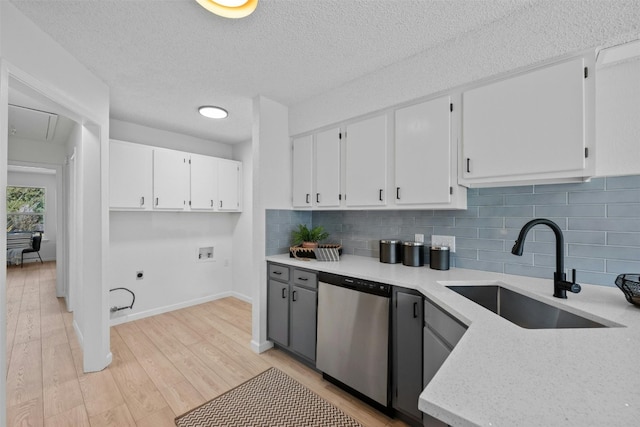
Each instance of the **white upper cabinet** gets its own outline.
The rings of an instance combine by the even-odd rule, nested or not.
[[[346,135],[346,205],[350,207],[358,206],[386,206],[387,148],[387,119],[386,114],[355,123],[347,126]]]
[[[314,202],[317,207],[339,207],[341,203],[340,191],[341,161],[340,129],[336,128],[327,131],[321,132],[316,135],[315,155],[315,165],[316,187]]]
[[[187,204],[189,193],[190,177],[188,160],[190,154],[177,151],[160,149],[154,149],[153,158],[153,190],[154,196],[153,205],[154,209],[179,210],[186,210]]]
[[[152,206],[152,148],[148,146],[128,143],[122,141],[110,140],[110,208],[116,210],[150,210]]]
[[[395,115],[395,181],[396,185],[394,197],[396,205],[441,205],[445,207],[466,207],[466,190],[457,186],[456,148],[452,141],[452,101],[450,96],[444,97],[396,110]],[[453,192],[464,192],[460,197]]]
[[[581,57],[531,71],[463,92],[462,133],[462,144],[459,183],[469,186],[502,183],[561,181],[565,179],[584,179],[592,173],[587,151],[592,140],[593,106],[593,70],[591,58]]]
[[[293,207],[302,208],[312,207],[313,179],[313,135],[298,138],[293,140],[293,180],[292,185],[293,199],[292,201]]]
[[[193,210],[199,210],[214,211],[218,200],[218,158],[195,154],[191,154],[190,159],[190,208]]]
[[[241,162],[224,159],[218,159],[218,203],[217,210],[233,212],[241,211],[240,198],[241,200]]]

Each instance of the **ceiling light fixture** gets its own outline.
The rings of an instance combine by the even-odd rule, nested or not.
[[[258,0],[196,0],[202,7],[215,14],[227,18],[242,18],[251,14],[257,7]]]
[[[228,117],[228,112],[224,109],[220,107],[214,106],[202,106],[198,108],[200,114],[206,117],[216,119],[223,119]]]

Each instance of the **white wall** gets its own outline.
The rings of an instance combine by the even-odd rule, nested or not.
[[[234,232],[241,213],[153,212],[110,212],[110,261],[108,288],[125,287],[130,289],[137,295],[133,310],[126,309],[110,315],[112,324],[120,323],[230,295],[235,292],[246,299],[249,294],[234,290],[232,272],[235,259],[233,251],[234,243]],[[120,140],[224,158],[232,158],[232,149],[230,145],[200,139],[122,121],[111,120],[110,138]],[[130,302],[130,295],[123,291],[110,292],[109,306],[127,306]],[[214,262],[197,262],[196,254],[197,248],[214,246]],[[144,271],[144,279],[136,280],[136,271]]]
[[[45,211],[44,220],[45,224],[44,239],[41,246],[40,255],[44,261],[52,261],[56,260],[56,244],[58,236],[57,223],[57,198],[58,200],[56,175],[52,174],[25,172],[9,172],[7,180],[9,186],[37,187],[41,187],[45,188]],[[28,258],[34,258],[31,254]]]
[[[252,159],[253,173],[253,206],[252,231],[253,235],[252,254],[247,267],[252,273],[251,281],[253,288],[252,303],[252,347],[254,351],[261,352],[271,347],[273,343],[267,342],[266,321],[267,295],[265,251],[265,219],[266,209],[289,209],[291,205],[292,155],[291,144],[288,135],[288,121],[289,113],[287,107],[266,98],[260,96],[253,99]]]
[[[233,233],[233,251],[232,262],[233,284],[232,290],[238,297],[248,301],[252,300],[253,291],[252,274],[251,270],[247,266],[247,260],[251,255],[251,249],[254,244],[253,226],[252,222],[253,216],[253,183],[252,176],[253,172],[252,149],[252,141],[233,145],[233,156],[234,160],[241,161],[243,165],[243,198],[242,205],[244,211],[240,214]]]
[[[176,150],[205,155],[231,159],[232,157],[232,146],[227,144],[207,140],[163,130],[140,125],[124,121],[111,119],[110,122],[110,139],[120,140]]]
[[[74,267],[80,271],[82,282],[88,284],[81,306],[87,315],[84,321],[79,324],[74,314],[75,329],[85,337],[82,342],[84,369],[88,371],[101,370],[110,363],[108,315],[106,311],[108,291],[104,285],[105,273],[104,266],[108,257],[108,199],[108,186],[106,173],[108,164],[109,92],[108,87],[98,79],[48,35],[22,15],[10,2],[2,1],[0,5],[0,50],[1,66],[0,117],[4,132],[0,132],[0,152],[6,153],[8,145],[6,127],[8,80],[12,76],[75,114],[69,117],[76,120],[81,119],[85,126],[93,127],[90,132],[83,132],[83,144],[86,148],[85,155],[80,157],[79,161],[83,167],[84,192],[79,198],[83,231],[89,232],[84,235],[79,249],[84,255],[82,263],[75,263]],[[5,366],[4,325],[0,325],[0,366]],[[0,404],[3,420],[5,407],[5,379],[3,375]],[[0,294],[4,294],[5,280],[4,270],[0,270]],[[6,186],[6,173],[0,175],[0,189]],[[0,318],[5,319],[5,304],[0,304]],[[6,205],[0,204],[0,215],[6,214]],[[0,167],[5,168],[6,158],[2,155]],[[3,189],[0,198],[5,198]]]

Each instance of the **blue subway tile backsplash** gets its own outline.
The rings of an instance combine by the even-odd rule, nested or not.
[[[378,240],[383,239],[397,239],[413,241],[416,233],[424,234],[426,244],[430,242],[432,234],[456,235],[456,253],[452,254],[451,265],[457,267],[544,278],[552,278],[555,266],[555,240],[552,231],[543,226],[536,226],[527,238],[522,258],[512,255],[510,251],[521,227],[530,219],[538,217],[547,218],[557,223],[563,231],[565,239],[565,265],[567,269],[576,268],[578,282],[612,286],[617,275],[623,273],[640,273],[640,176],[597,178],[585,183],[468,189],[468,210],[445,210],[308,211],[302,212],[275,210],[267,212],[267,254],[287,253],[291,230],[301,223],[323,226],[332,235],[327,241],[343,244],[343,253],[379,257]]]

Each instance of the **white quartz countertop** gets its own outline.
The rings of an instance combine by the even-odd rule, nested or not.
[[[350,276],[418,290],[425,296],[468,326],[467,331],[419,398],[419,409],[454,426],[640,426],[640,309],[628,303],[618,288],[584,284],[579,294],[569,294],[566,300],[553,298],[553,279],[542,279],[455,268],[445,271],[432,270],[428,267],[408,267],[401,264],[383,264],[375,258],[343,255],[338,262],[303,261],[289,258],[288,254],[266,257],[268,261],[314,270]],[[445,287],[451,284],[484,285],[497,284],[612,327],[588,329],[523,329]]]

